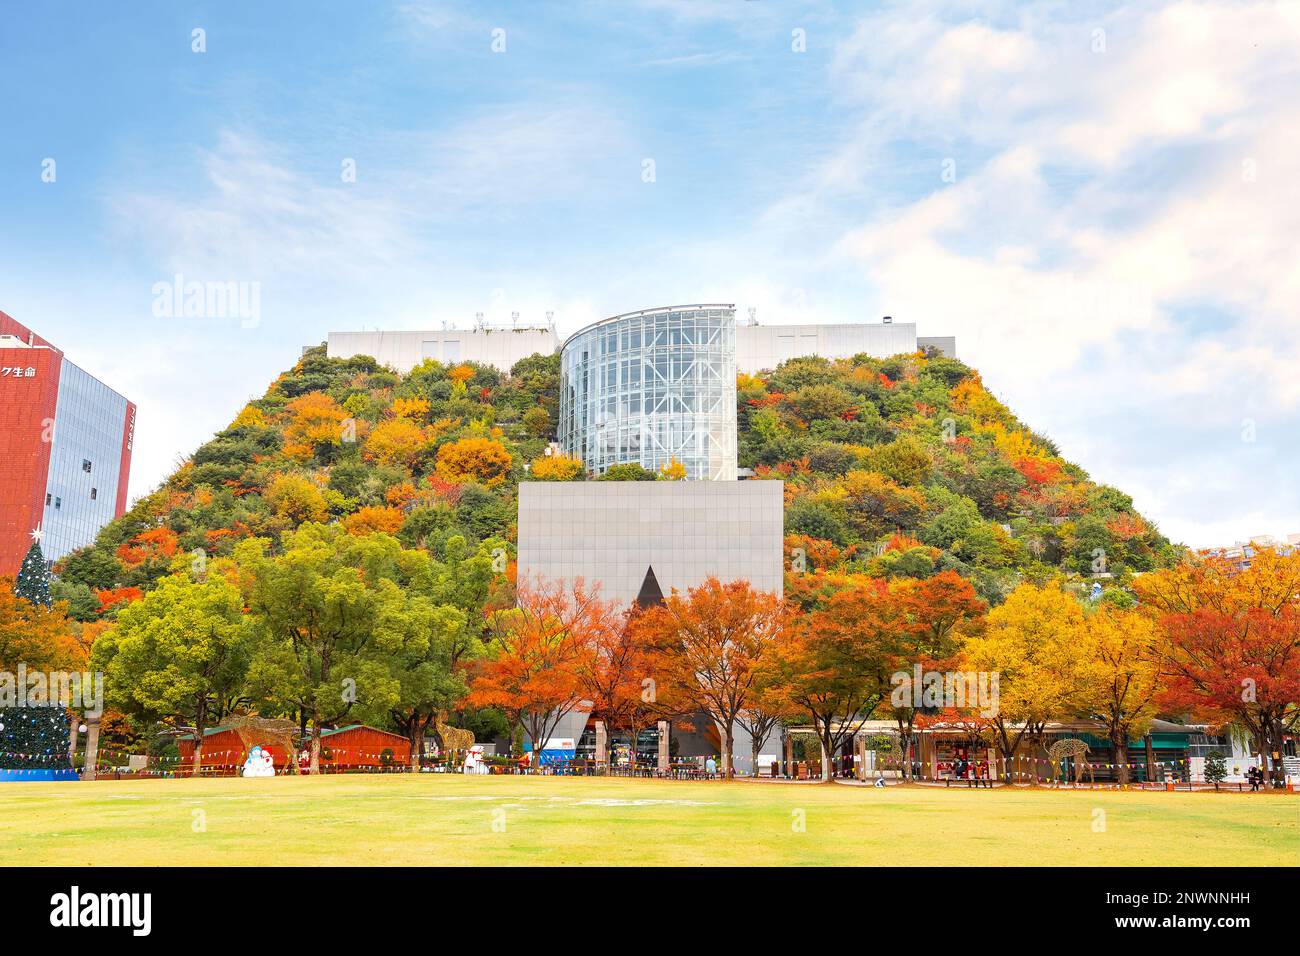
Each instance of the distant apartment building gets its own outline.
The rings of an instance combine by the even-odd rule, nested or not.
[[[1267,534],[1256,535],[1245,541],[1239,541],[1230,546],[1224,546],[1199,549],[1198,553],[1203,556],[1224,558],[1234,564],[1238,569],[1243,570],[1250,567],[1255,557],[1261,549],[1269,548],[1287,556],[1300,550],[1300,533],[1293,533],[1280,538]]]
[[[39,532],[43,553],[50,562],[92,542],[104,524],[125,512],[137,406],[68,360],[59,348],[0,311],[0,459],[5,463],[0,471],[0,574],[15,574],[31,544],[34,532]]]

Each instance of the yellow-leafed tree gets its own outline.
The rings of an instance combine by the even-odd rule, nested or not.
[[[436,474],[445,480],[456,482],[475,480],[488,487],[501,484],[509,473],[513,459],[501,442],[489,438],[468,437],[456,441],[448,442],[439,448],[435,465]]]
[[[1004,777],[1012,768],[1007,765],[1023,742],[1040,742],[1045,723],[1068,713],[1077,705],[1077,678],[1085,633],[1084,611],[1079,601],[1055,583],[1040,586],[1026,582],[1015,589],[1004,604],[989,613],[985,632],[968,640],[965,658],[971,669],[998,674],[997,712],[991,721],[995,741],[1004,761]],[[1034,777],[1037,781],[1037,761],[1032,761]]]
[[[1104,605],[1086,617],[1077,652],[1077,666],[1079,702],[1083,711],[1105,723],[1119,770],[1119,782],[1123,785],[1129,782],[1127,741],[1144,735],[1157,713],[1156,699],[1164,687],[1157,654],[1160,632],[1154,620],[1144,613]]]
[[[327,504],[323,491],[309,480],[299,475],[285,474],[274,479],[266,493],[266,498],[277,516],[284,518],[295,525],[310,521],[324,521],[327,516]]]
[[[367,459],[386,465],[413,468],[430,441],[427,429],[406,417],[394,417],[381,422],[373,428],[366,442],[364,454]]]
[[[530,468],[530,477],[540,481],[569,481],[581,479],[584,471],[582,461],[561,454],[540,457],[532,462]]]

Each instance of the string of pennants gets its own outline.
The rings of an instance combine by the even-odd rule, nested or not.
[[[390,766],[408,767],[408,753],[402,753],[362,750],[329,748],[328,755],[324,748],[319,761],[323,769],[343,769]],[[72,765],[67,749],[60,748],[56,750],[31,752],[16,752],[0,751],[0,770],[10,774],[33,773],[44,773],[51,769],[66,769]],[[247,750],[241,750],[204,751],[202,755],[202,767],[204,771],[242,768],[247,757]],[[176,756],[149,756],[146,770],[133,772],[144,775],[172,772],[192,766],[192,758]],[[144,756],[130,751],[100,748],[95,765],[97,771],[111,771],[126,765],[126,758]],[[48,768],[5,768],[5,758],[46,763]],[[290,761],[298,758],[297,752],[290,757]],[[283,766],[283,757],[277,760]]]

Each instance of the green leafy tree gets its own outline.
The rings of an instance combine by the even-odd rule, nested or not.
[[[269,651],[253,670],[254,684],[268,698],[294,710],[310,732],[310,771],[319,772],[321,732],[350,715],[379,720],[402,701],[403,688],[394,660],[410,660],[426,654],[430,633],[437,630],[434,606],[425,598],[411,595],[396,582],[402,548],[395,537],[381,532],[357,538],[336,527],[309,523],[281,536],[279,554],[266,555],[266,541],[257,539],[241,543],[235,554],[247,578],[247,602],[254,620],[268,639]]]
[[[411,769],[416,771],[426,735],[441,713],[450,711],[469,693],[462,676],[464,664],[483,655],[483,608],[496,575],[489,545],[483,545],[471,556],[463,538],[457,535],[446,541],[444,561],[438,562],[424,551],[406,550],[397,555],[397,575],[408,594],[417,600],[427,601],[433,612],[428,617],[424,641],[416,638],[399,645],[388,657],[392,671],[399,683],[399,698],[389,715],[393,723],[410,741]]]
[[[107,703],[123,712],[147,719],[171,719],[194,726],[193,773],[201,770],[204,731],[224,716],[228,708],[242,697],[253,649],[254,635],[243,615],[243,603],[237,587],[216,573],[199,582],[182,573],[163,577],[152,591],[120,610],[113,628],[97,639],[92,651],[92,666],[104,672]]]

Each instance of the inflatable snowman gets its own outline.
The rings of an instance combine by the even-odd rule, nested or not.
[[[256,744],[250,751],[242,770],[242,777],[273,777],[275,773],[273,758],[270,751]]]
[[[484,755],[484,747],[481,745],[475,745],[466,752],[463,769],[463,773],[468,774],[481,774],[487,772],[487,767],[483,759]]]

